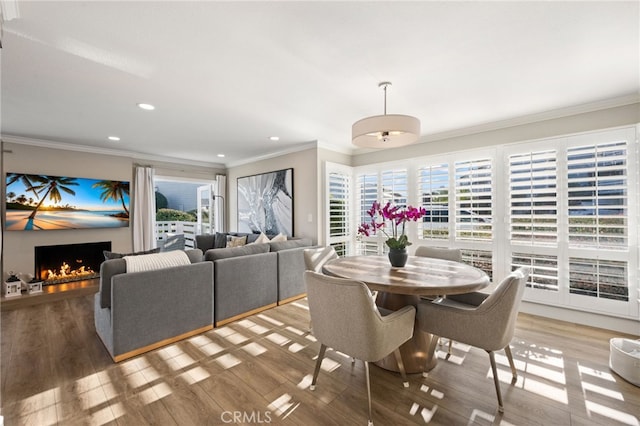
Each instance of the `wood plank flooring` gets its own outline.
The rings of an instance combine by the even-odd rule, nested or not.
[[[92,296],[83,296],[12,310],[2,310],[0,359],[1,409],[5,425],[212,425],[235,424],[314,425],[365,425],[367,421],[366,393],[363,363],[329,350],[315,391],[308,390],[319,345],[308,332],[309,317],[305,299],[281,306],[114,365],[94,331]],[[374,422],[377,426],[422,424],[439,425],[640,425],[640,390],[609,371],[609,339],[620,335],[613,332],[521,314],[512,347],[519,377],[512,386],[509,367],[503,352],[496,355],[505,403],[505,414],[499,414],[487,353],[455,342],[452,355],[447,360],[441,351],[439,362],[426,378],[419,374],[409,375],[410,388],[403,388],[399,376],[371,365]]]

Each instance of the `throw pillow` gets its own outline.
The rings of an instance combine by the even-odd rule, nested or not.
[[[160,248],[155,248],[145,251],[136,252],[130,253],[119,253],[107,251],[103,251],[103,254],[105,258],[105,260],[116,259],[122,258],[126,256],[136,256],[140,255],[158,253],[160,252]]]
[[[231,236],[230,235],[226,246],[227,248],[240,247],[246,245],[247,236],[237,237]]]
[[[214,244],[213,248],[225,248],[228,238],[227,239],[228,235],[229,234],[225,233],[216,232],[215,237]]]
[[[269,241],[273,242],[280,242],[287,241],[287,236],[281,233],[280,233],[274,237]]]
[[[257,244],[267,243],[270,241],[268,237],[263,233],[260,233],[260,234],[254,243]]]

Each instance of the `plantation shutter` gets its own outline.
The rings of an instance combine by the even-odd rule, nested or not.
[[[559,292],[558,275],[558,258],[554,255],[544,255],[528,253],[522,253],[514,252],[512,255],[512,270],[522,267],[527,267],[530,272],[526,286],[535,289]]]
[[[600,259],[572,258],[570,260],[570,293],[594,297],[602,299],[609,299],[621,301],[629,301],[629,291],[627,279],[627,262]]]
[[[585,246],[602,248],[627,247],[628,243],[627,190],[627,141],[615,142],[569,148],[567,153],[568,171],[569,235],[570,246]]]
[[[513,155],[509,156],[509,172],[510,180],[509,184],[510,208],[510,238],[512,242],[536,244],[556,243],[558,231],[557,224],[557,181],[556,150],[544,151]]]
[[[407,185],[407,170],[389,170],[387,171],[383,171],[381,176],[382,190],[382,205],[389,202],[400,207],[406,207],[407,205],[408,192]]]
[[[492,165],[491,158],[485,159],[455,162],[455,233],[456,239],[473,240],[492,240]]]
[[[351,213],[352,209],[351,199],[352,195],[352,181],[351,170],[343,170],[343,167],[334,166],[328,167],[327,174],[328,200],[327,199],[328,236],[328,243],[333,246],[339,256],[345,256],[351,254],[353,241],[352,238],[353,229]]]
[[[351,189],[350,176],[342,173],[332,172],[329,175],[329,230],[329,237],[347,237],[350,233],[350,227],[349,218],[350,220],[349,196]]]
[[[428,238],[435,239],[449,239],[449,168],[448,164],[439,164],[419,168],[417,175],[418,177],[417,181],[418,197],[420,204],[426,210],[426,214],[418,224],[418,233],[419,238],[424,239]]]
[[[357,217],[359,217],[358,226],[363,223],[370,223],[371,217],[366,213],[371,207],[374,201],[378,200],[378,173],[371,173],[369,174],[361,174],[357,176],[357,183],[358,187],[357,198],[358,212]],[[378,254],[378,243],[374,240],[367,239],[367,237],[359,236],[358,239],[358,253],[363,255]]]

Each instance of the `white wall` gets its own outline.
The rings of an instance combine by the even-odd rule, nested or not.
[[[319,224],[318,207],[318,183],[317,148],[312,148],[305,150],[291,153],[247,164],[229,168],[227,172],[227,199],[228,203],[226,209],[228,230],[233,231],[237,230],[237,179],[241,177],[264,173],[293,167],[294,226],[294,236],[311,238],[315,244],[318,239],[318,228]]]
[[[48,147],[44,147],[38,141],[33,144],[4,142],[2,147],[5,151],[3,155],[1,179],[2,184],[1,199],[5,200],[6,190],[6,173],[12,172],[101,179],[132,181],[134,168],[137,163],[153,166],[157,173],[166,176],[194,178],[213,181],[216,174],[225,171],[220,169],[139,159],[124,155],[110,155],[103,152],[89,152],[55,148],[55,143],[47,143]],[[2,207],[3,232],[2,251],[2,273],[4,279],[9,272],[34,273],[34,246],[106,241],[112,241],[112,251],[129,253],[132,249],[132,238],[131,227],[123,228],[35,231],[4,231],[4,213],[5,205],[3,200]]]
[[[5,174],[10,172],[76,177],[130,181],[132,180],[132,160],[125,158],[54,149],[25,145],[5,143],[4,149],[11,152],[4,154],[2,179],[3,191],[3,201],[5,194]],[[3,273],[9,272],[34,273],[34,246],[106,241],[112,241],[112,250],[117,251],[127,251],[131,249],[131,228],[108,229],[59,230],[41,231],[4,231],[3,246]]]

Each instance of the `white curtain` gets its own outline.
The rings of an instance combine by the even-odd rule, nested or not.
[[[149,250],[156,247],[155,224],[155,200],[154,177],[154,169],[151,167],[137,166],[134,180],[133,205],[133,251],[140,251]]]
[[[216,232],[225,232],[226,229],[225,222],[227,222],[226,217],[227,206],[226,205],[226,175],[216,175],[216,181],[214,185],[214,191],[215,199],[214,197],[215,213],[215,228]]]

